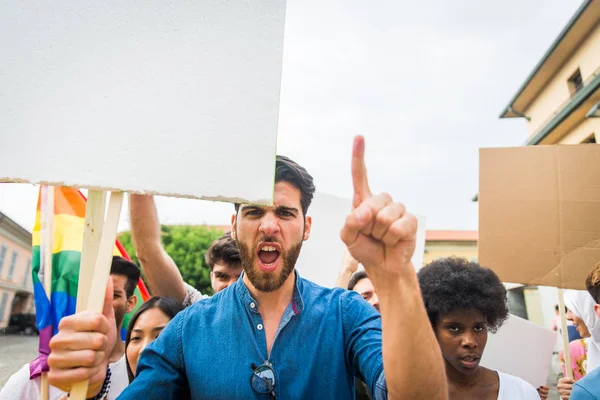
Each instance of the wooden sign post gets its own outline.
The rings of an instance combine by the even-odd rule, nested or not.
[[[564,355],[566,372],[569,379],[573,379],[573,373],[572,369],[571,358],[568,335],[568,331],[566,322],[566,318],[564,296],[564,292],[562,288],[558,288],[559,312],[560,312],[561,324],[562,337],[564,349]]]
[[[111,262],[121,209],[123,201],[123,192],[111,192],[105,219],[101,218],[104,214],[104,201],[106,193],[99,191],[90,191],[89,197],[92,201],[87,203],[86,214],[86,224],[84,232],[84,245],[82,255],[82,261],[80,269],[80,282],[87,282],[90,290],[86,293],[82,293],[81,304],[83,309],[99,313],[102,312],[106,289],[106,283],[110,274]],[[72,388],[70,398],[77,400],[85,400],[88,388],[88,381],[75,384]],[[77,307],[79,308],[81,300],[78,296]],[[101,234],[94,234],[99,227]],[[86,252],[93,253],[84,256]]]
[[[43,284],[44,290],[49,299],[51,299],[52,287],[52,263],[53,245],[54,223],[54,187],[45,185],[42,189],[42,202],[41,206],[42,230],[43,234],[41,238],[41,246],[43,250],[40,256],[43,257]],[[40,396],[41,400],[49,400],[49,388],[47,372],[42,372],[41,377]]]

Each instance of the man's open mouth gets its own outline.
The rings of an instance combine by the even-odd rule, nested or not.
[[[279,244],[275,243],[263,243],[258,246],[257,255],[260,261],[260,264],[267,269],[271,267],[275,267],[280,257],[280,248]]]

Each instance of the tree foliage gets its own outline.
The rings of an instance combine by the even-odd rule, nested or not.
[[[175,226],[161,226],[162,236],[162,242],[166,251],[172,258],[178,267],[185,282],[193,286],[199,290],[204,294],[212,294],[212,289],[210,283],[210,271],[205,261],[205,255],[207,250],[212,243],[224,233],[222,231],[204,226],[197,226],[177,225]],[[127,231],[120,234],[119,239],[133,260],[139,265],[138,259],[135,255],[135,250],[131,236],[131,232]]]

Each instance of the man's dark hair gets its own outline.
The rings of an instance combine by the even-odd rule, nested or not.
[[[140,270],[136,264],[121,257],[117,256],[113,256],[110,274],[122,275],[127,278],[127,282],[125,286],[126,294],[128,298],[133,296],[135,288],[139,280],[140,276]]]
[[[586,288],[589,293],[592,297],[596,303],[600,303],[600,261],[595,266],[593,270],[589,273],[586,279]]]
[[[445,315],[458,310],[479,310],[486,318],[489,331],[496,332],[508,317],[507,291],[498,277],[492,270],[485,268],[474,262],[470,262],[464,258],[450,257],[435,260],[419,271],[418,278],[425,306],[431,323],[434,328],[439,320]]]
[[[231,237],[231,233],[228,232],[214,241],[207,251],[205,256],[205,260],[211,271],[213,270],[215,264],[220,262],[230,267],[236,267],[241,265],[240,254],[235,240]]]
[[[312,176],[308,173],[306,169],[287,157],[278,155],[276,159],[275,183],[282,181],[290,183],[300,191],[301,196],[300,201],[304,217],[307,215],[307,211],[314,197],[315,187]],[[240,204],[235,204],[235,208],[236,212],[239,211]]]
[[[348,285],[348,290],[353,290],[356,284],[363,279],[368,278],[368,277],[365,271],[359,271],[355,273],[354,273],[351,278]]]

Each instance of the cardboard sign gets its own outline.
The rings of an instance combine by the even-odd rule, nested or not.
[[[301,276],[325,287],[334,287],[342,265],[345,246],[340,237],[340,232],[352,207],[352,200],[322,193],[316,193],[308,212],[313,221],[311,235],[308,241],[304,242],[300,255],[296,265]],[[419,225],[417,233],[417,246],[412,260],[416,270],[423,266],[423,262],[425,243],[425,218],[417,216]]]
[[[543,146],[487,149],[480,149],[479,218],[479,263],[496,271],[502,281],[530,285],[541,285],[575,289],[585,289],[585,280],[588,273],[600,259],[600,145]]]
[[[193,2],[170,1],[122,2],[38,1],[33,7],[11,0],[0,2],[0,51],[2,55],[0,66],[0,181],[28,182],[219,200],[270,204],[272,199],[281,78],[285,13],[285,0],[245,1],[208,0]]]
[[[509,318],[496,334],[489,334],[487,344],[481,362],[482,366],[522,378],[537,388],[542,385],[546,385],[556,340],[556,332],[511,314]]]

